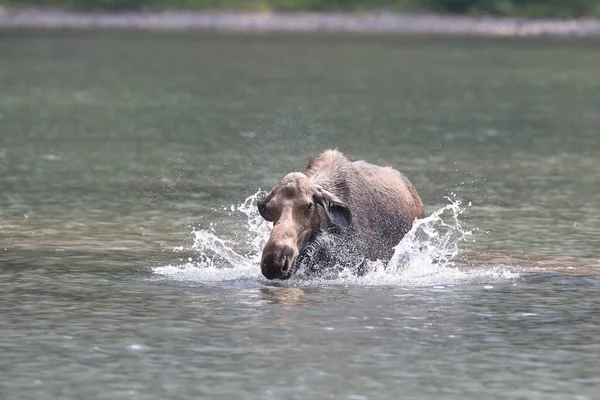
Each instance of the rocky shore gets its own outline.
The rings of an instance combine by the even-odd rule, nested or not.
[[[590,19],[572,20],[481,17],[411,14],[376,13],[362,14],[334,13],[277,13],[172,11],[158,12],[78,12],[59,10],[37,9],[0,9],[0,29],[17,28],[94,29],[218,30],[231,31],[265,31],[377,33],[492,36],[551,36],[574,37],[600,37],[600,19]]]

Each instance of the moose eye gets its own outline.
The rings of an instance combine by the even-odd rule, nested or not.
[[[309,211],[313,209],[314,205],[314,203],[312,202],[310,202],[307,207],[307,211],[308,209]]]
[[[257,203],[257,207],[260,214],[264,219],[268,221],[272,221],[273,220],[270,215],[270,214],[267,209],[266,204],[264,201],[260,201]]]

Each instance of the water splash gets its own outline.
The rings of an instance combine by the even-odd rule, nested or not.
[[[261,280],[262,276],[259,267],[261,252],[268,239],[271,228],[270,223],[264,220],[257,211],[256,202],[263,192],[259,191],[253,195],[247,197],[243,203],[237,207],[233,206],[233,211],[238,211],[246,216],[246,222],[245,237],[235,243],[230,242],[220,238],[207,229],[193,230],[194,242],[192,247],[199,256],[195,259],[190,258],[187,263],[180,265],[170,265],[154,268],[153,272],[171,279],[188,281],[211,282],[245,280]]]
[[[463,269],[456,267],[455,260],[459,252],[459,244],[473,235],[473,231],[465,228],[460,218],[465,210],[460,200],[448,198],[449,204],[437,210],[427,217],[415,221],[412,228],[395,247],[393,257],[386,263],[381,261],[369,262],[363,275],[358,277],[350,270],[343,270],[334,277],[304,277],[300,270],[292,279],[278,283],[284,286],[340,285],[444,285],[462,283],[479,283],[501,281],[515,278],[519,276],[503,268],[473,268]],[[189,259],[187,263],[180,265],[170,265],[154,268],[155,273],[171,279],[202,282],[245,281],[265,282],[259,267],[261,253],[271,230],[271,224],[263,219],[257,211],[256,203],[262,192],[260,191],[249,197],[235,209],[246,217],[245,234],[235,242],[227,241],[204,229],[193,231],[194,239],[193,248],[198,255],[197,259]]]
[[[473,236],[474,229],[468,229],[464,227],[460,217],[465,211],[461,201],[447,197],[449,204],[437,210],[427,217],[415,221],[412,228],[394,248],[394,253],[391,259],[386,263],[379,261],[370,263],[368,267],[368,273],[360,277],[355,277],[348,273],[340,276],[340,280],[350,283],[369,285],[389,284],[396,285],[445,285],[463,283],[477,283],[501,281],[517,278],[519,275],[502,268],[493,268],[487,267],[463,269],[457,268],[455,260],[459,253],[459,245]]]

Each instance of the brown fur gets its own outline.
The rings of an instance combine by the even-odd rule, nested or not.
[[[321,231],[337,228],[347,246],[357,250],[365,257],[372,260],[390,258],[393,248],[410,229],[415,219],[423,217],[424,213],[422,201],[409,180],[396,170],[388,167],[381,167],[362,161],[351,162],[338,150],[326,150],[317,157],[310,161],[304,173],[291,173],[275,186],[264,201],[258,205],[262,215],[274,222],[274,228],[263,252],[261,268],[268,279],[289,277],[294,272],[294,263],[302,250],[312,238]],[[315,204],[311,209],[309,203]]]

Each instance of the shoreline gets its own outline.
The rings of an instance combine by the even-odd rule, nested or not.
[[[56,9],[16,9],[0,7],[0,29],[36,28],[47,29],[95,29],[128,30],[195,30],[265,32],[329,32],[459,36],[525,37],[540,36],[569,37],[600,37],[600,18],[572,20],[550,19],[535,19],[511,17],[479,17],[427,14],[368,13],[363,14],[310,12],[285,12],[263,13],[256,12],[196,11],[164,11],[150,12],[146,11],[124,12],[81,12]]]

